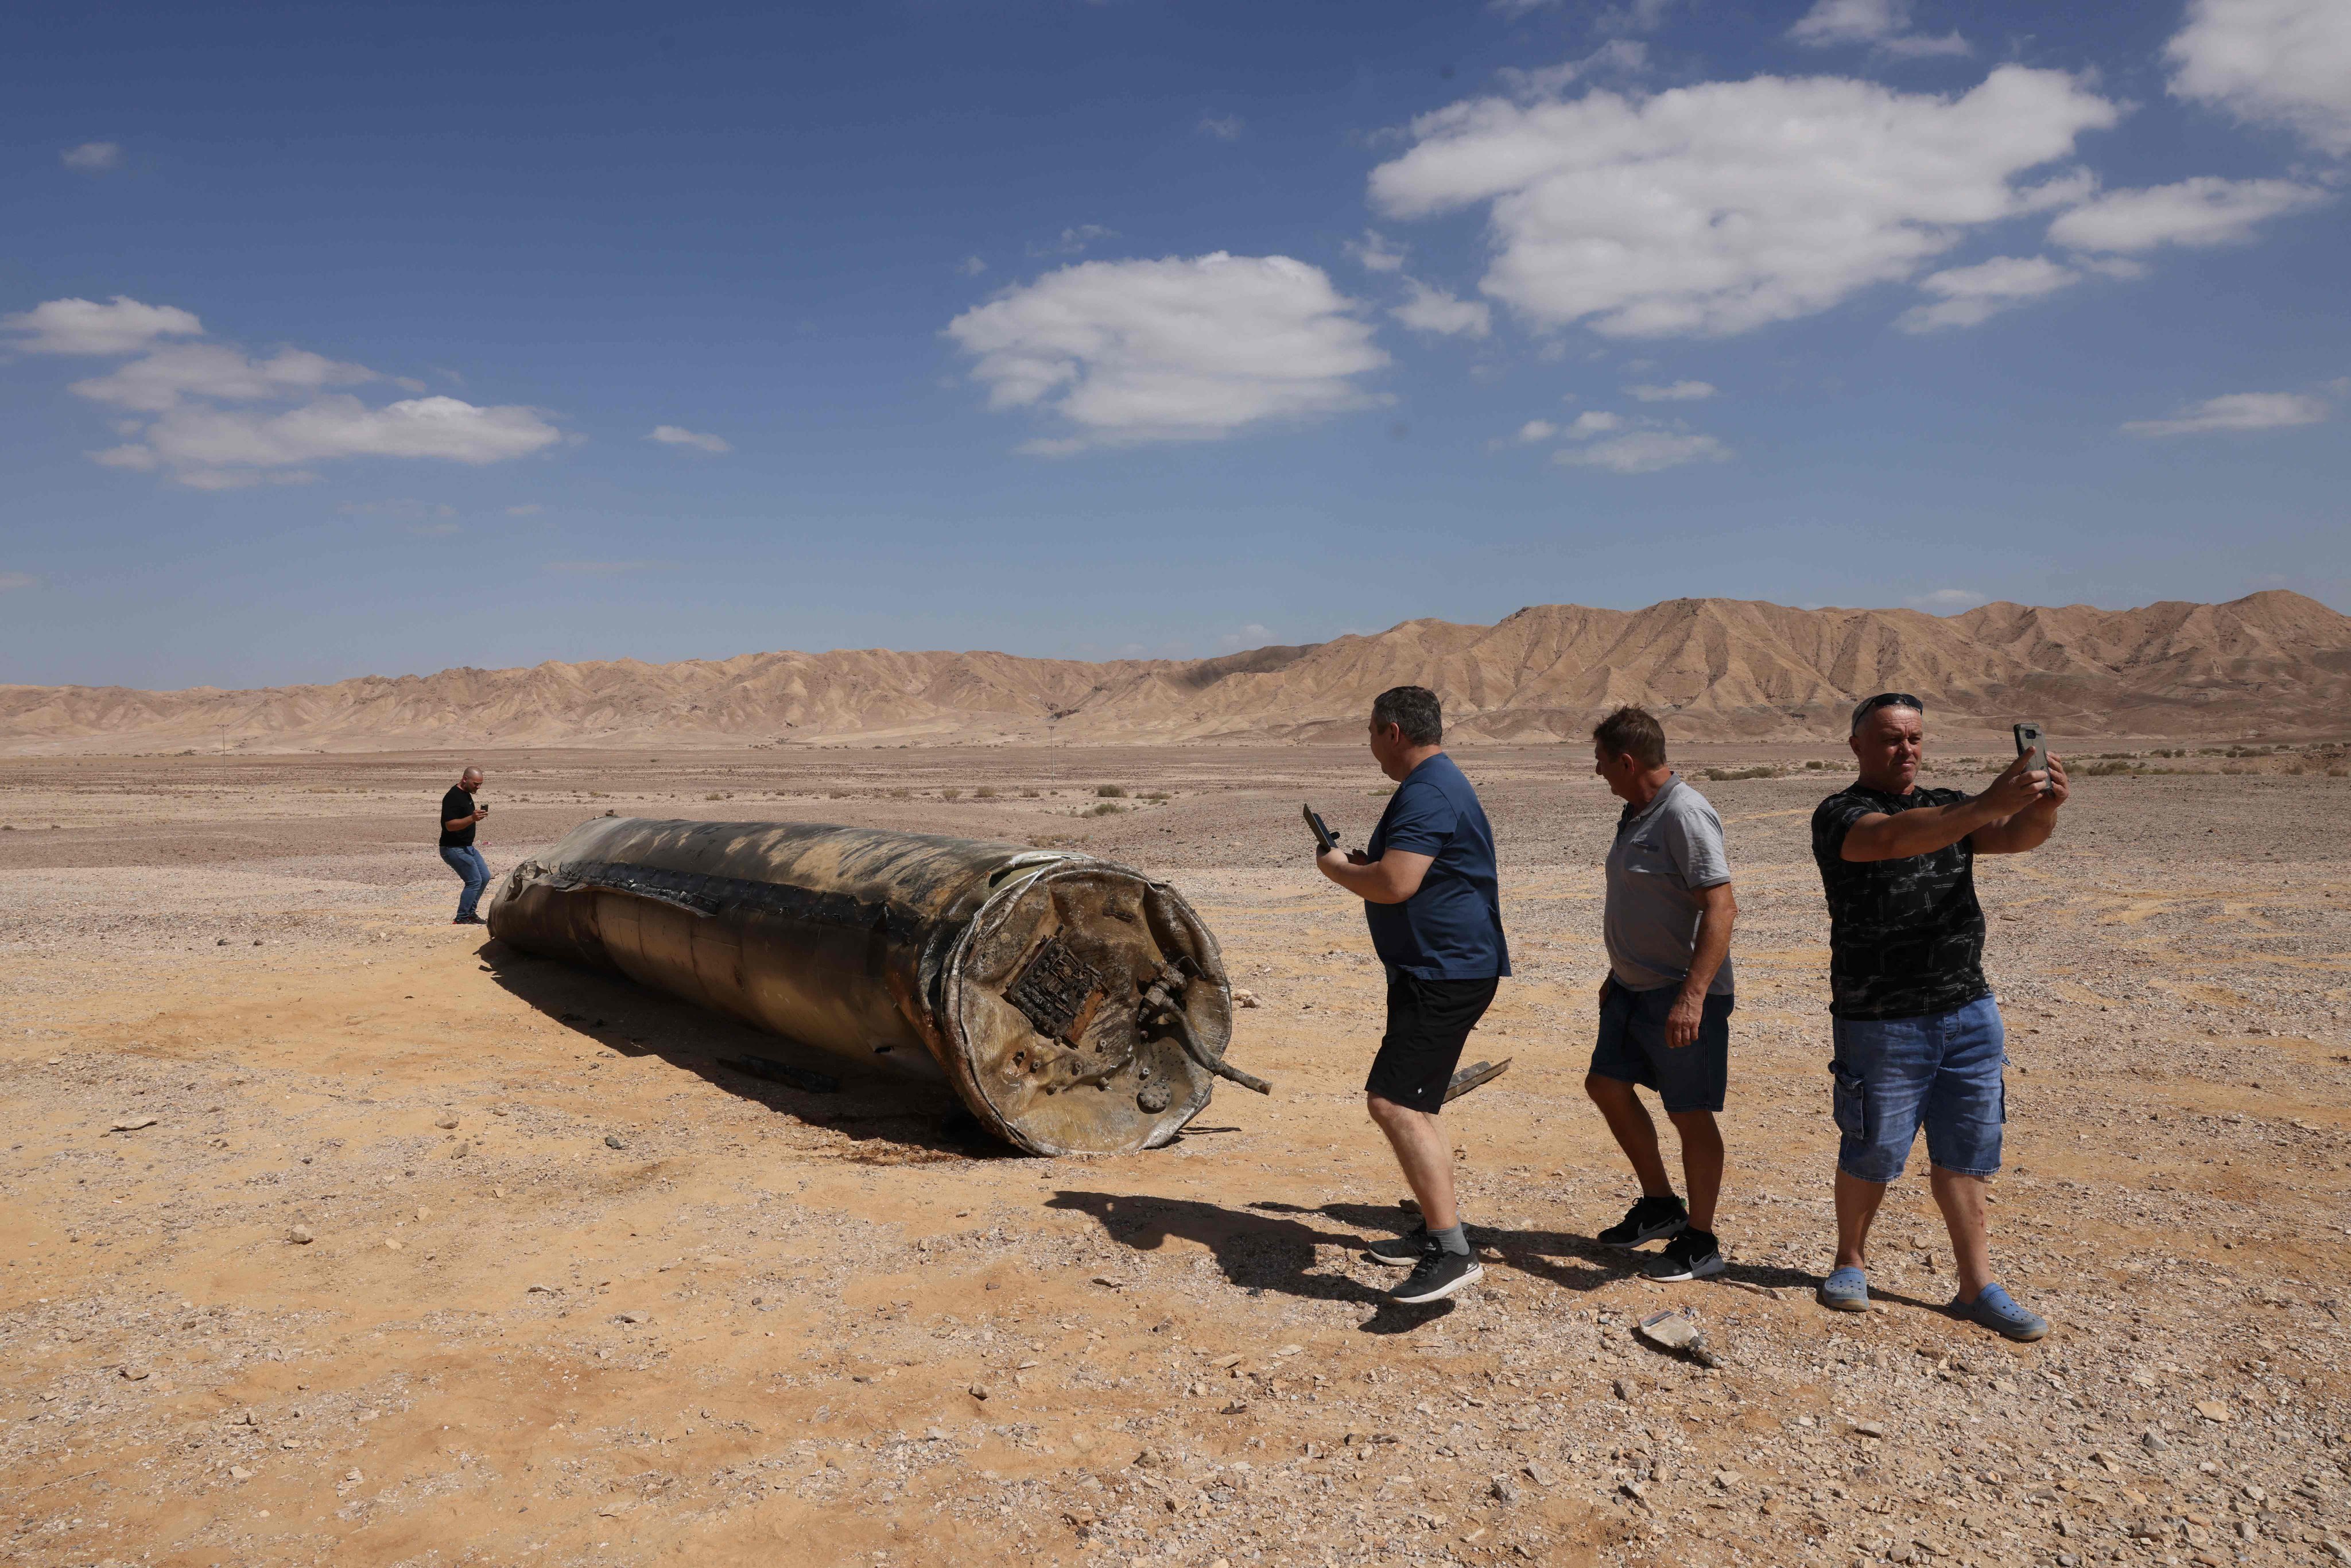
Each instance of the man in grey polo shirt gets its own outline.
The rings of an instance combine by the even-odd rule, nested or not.
[[[1642,1271],[1663,1282],[1710,1277],[1726,1267],[1712,1228],[1725,1153],[1714,1115],[1724,1108],[1733,988],[1729,951],[1736,908],[1719,818],[1707,800],[1667,767],[1665,735],[1657,719],[1642,708],[1625,706],[1593,727],[1595,771],[1625,803],[1607,860],[1604,933],[1611,970],[1602,987],[1598,1036],[1585,1086],[1641,1181],[1642,1195],[1620,1222],[1597,1235],[1604,1244],[1630,1249],[1662,1237],[1671,1239]],[[1637,1084],[1656,1092],[1679,1137],[1688,1202],[1674,1195],[1655,1126],[1634,1089]]]

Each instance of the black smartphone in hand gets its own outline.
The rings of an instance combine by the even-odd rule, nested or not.
[[[1309,803],[1301,805],[1302,817],[1316,839],[1318,852],[1330,851],[1337,847],[1337,837]]]

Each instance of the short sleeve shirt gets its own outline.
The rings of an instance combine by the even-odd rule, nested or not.
[[[444,795],[441,807],[439,847],[470,847],[475,842],[475,824],[468,823],[461,829],[453,831],[446,827],[446,823],[458,818],[469,816],[475,809],[472,795],[461,788],[453,786]]]
[[[1813,815],[1813,846],[1831,915],[1832,1013],[1839,1018],[1884,1020],[1948,1012],[1991,994],[1980,966],[1986,926],[1972,881],[1972,851],[1966,839],[1929,853],[1876,862],[1847,862],[1840,854],[1852,827],[1865,816],[1963,803],[1970,797],[1959,790],[1918,788],[1898,796],[1856,784],[1823,800]]]
[[[1604,936],[1614,981],[1631,991],[1650,990],[1681,984],[1689,976],[1703,905],[1698,894],[1731,880],[1719,816],[1706,799],[1677,775],[1644,807],[1625,806],[1606,861]],[[1733,992],[1732,966],[1727,957],[1708,986],[1710,996]]]
[[[1384,964],[1421,979],[1487,979],[1509,976],[1510,969],[1499,906],[1499,879],[1493,835],[1471,784],[1449,757],[1440,752],[1421,763],[1394,791],[1364,852],[1375,861],[1390,849],[1435,857],[1417,891],[1401,904],[1364,904],[1375,951]]]

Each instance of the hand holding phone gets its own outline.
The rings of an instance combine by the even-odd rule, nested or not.
[[[1318,853],[1330,852],[1337,848],[1337,835],[1332,831],[1322,819],[1314,811],[1310,803],[1301,804],[1302,817],[1316,840]]]
[[[2048,766],[2047,755],[2041,728],[2036,723],[2028,721],[2013,724],[2012,732],[2018,756],[2026,759],[2027,770],[2046,773]],[[2045,777],[2037,787],[2037,793],[2046,796],[2053,788]]]

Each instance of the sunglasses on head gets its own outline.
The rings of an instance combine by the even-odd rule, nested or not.
[[[1863,701],[1853,710],[1851,730],[1856,734],[1863,720],[1870,714],[1881,708],[1898,706],[1910,708],[1923,714],[1925,706],[1920,699],[1907,693],[1887,692],[1874,695]]]

